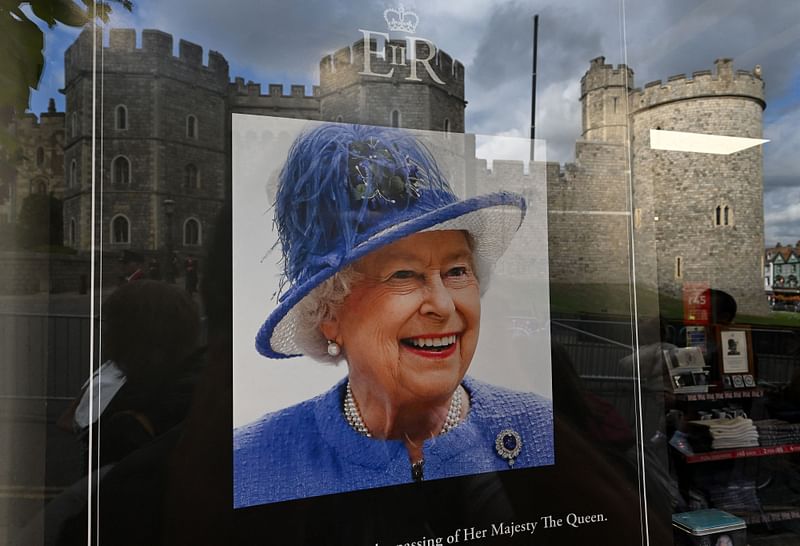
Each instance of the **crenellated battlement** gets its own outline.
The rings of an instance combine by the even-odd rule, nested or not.
[[[229,65],[224,56],[217,51],[208,51],[207,65],[203,63],[203,48],[199,45],[182,39],[178,41],[178,54],[174,56],[174,40],[172,35],[158,30],[146,29],[141,31],[141,44],[138,48],[136,29],[111,28],[108,32],[108,44],[103,46],[103,70],[107,75],[115,72],[136,73],[157,73],[174,77],[177,79],[200,78],[199,83],[219,87],[222,82],[227,86]],[[65,52],[66,85],[82,72],[92,70],[92,31],[87,27],[80,34],[76,40]],[[98,28],[96,40],[97,44],[104,44],[102,30]]]
[[[311,94],[307,94],[305,85],[296,84],[290,85],[290,94],[284,94],[284,84],[268,84],[268,93],[262,93],[262,84],[249,81],[245,82],[244,78],[240,77],[236,77],[229,87],[231,95],[252,97],[271,98],[295,98],[318,99],[320,92],[319,85],[313,85]]]
[[[371,39],[367,42],[370,53],[365,52],[365,41],[361,39],[320,59],[320,81],[323,94],[363,80],[376,81],[390,81],[394,83],[416,83],[423,82],[430,85],[444,86],[449,93],[463,99],[464,95],[464,65],[437,47],[432,56],[429,44],[423,41],[416,41],[416,67],[412,70],[412,62],[409,58],[408,42],[401,40],[393,40],[385,42]],[[421,59],[426,59],[431,69],[442,83],[437,82],[430,74]]]
[[[666,81],[657,80],[646,83],[643,88],[634,89],[631,95],[631,108],[633,112],[653,107],[662,104],[676,101],[703,97],[718,96],[737,96],[753,99],[765,107],[764,86],[759,66],[754,71],[740,70],[733,71],[733,59],[724,58],[715,61],[716,71],[704,70],[696,71],[689,77],[685,74],[679,74],[668,77]]]
[[[590,68],[581,79],[581,99],[588,93],[594,90],[612,87],[622,87],[629,90],[633,87],[634,75],[633,70],[624,64],[612,65],[605,63],[605,57],[600,56],[590,61]]]

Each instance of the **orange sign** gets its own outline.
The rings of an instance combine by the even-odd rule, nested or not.
[[[684,283],[683,288],[683,298],[684,320],[684,324],[700,324],[705,325],[710,322],[710,286],[706,283]]]

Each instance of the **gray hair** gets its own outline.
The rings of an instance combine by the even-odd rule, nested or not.
[[[316,287],[296,305],[297,320],[295,334],[295,341],[298,347],[302,349],[303,354],[322,362],[337,364],[343,358],[343,354],[333,357],[327,353],[327,340],[321,330],[322,323],[335,317],[337,311],[351,291],[353,284],[362,277],[350,264]]]

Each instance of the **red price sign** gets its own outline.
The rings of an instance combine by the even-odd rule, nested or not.
[[[684,320],[684,324],[700,324],[705,325],[709,323],[711,306],[710,297],[710,286],[706,283],[684,283],[683,288],[683,298]]]

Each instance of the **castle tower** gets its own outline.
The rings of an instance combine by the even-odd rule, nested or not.
[[[624,64],[620,64],[615,68],[611,65],[605,64],[605,57],[600,56],[590,61],[590,67],[581,80],[582,132],[582,139],[588,141],[619,142],[625,141],[627,137],[627,116],[628,96],[633,84],[633,71]]]
[[[227,124],[228,64],[222,55],[211,50],[204,65],[202,47],[183,40],[179,41],[178,56],[173,55],[173,37],[157,30],[144,30],[141,35],[141,47],[137,47],[135,30],[129,29],[110,29],[108,45],[98,57],[98,85],[103,84],[102,103],[98,102],[97,115],[102,117],[97,136],[103,135],[102,152],[98,142],[97,180],[103,183],[103,214],[96,226],[103,234],[103,249],[107,251],[135,250],[153,253],[169,249],[188,253],[201,252],[206,230],[222,204],[227,170]],[[64,159],[66,184],[64,210],[65,244],[81,250],[90,250],[92,82],[92,33],[87,28],[65,52],[66,136]],[[97,44],[102,47],[102,35],[98,33]]]
[[[32,114],[25,114],[14,123],[21,148],[22,160],[17,169],[16,178],[10,189],[10,202],[6,218],[0,218],[0,222],[15,222],[26,196],[37,194],[51,194],[59,199],[63,197],[64,185],[63,169],[64,165],[63,155],[64,133],[64,112],[56,112],[55,101],[51,97],[47,112],[42,112],[38,119]]]
[[[368,31],[365,36],[350,47],[346,47],[320,61],[320,118],[324,120],[453,132],[464,132],[464,66],[426,40],[409,38],[405,41],[394,40],[386,42],[373,39]],[[408,52],[416,48],[416,56],[413,60]]]
[[[548,226],[550,273],[552,281],[560,283],[583,282],[608,285],[625,284],[630,277],[629,225],[629,181],[626,174],[628,157],[628,92],[633,83],[633,71],[624,65],[612,66],[605,63],[605,58],[601,56],[590,61],[590,67],[581,80],[582,134],[575,147],[575,162],[560,169],[558,165],[547,165]]]
[[[693,73],[691,78],[681,75],[646,84],[643,90],[636,90],[630,94],[633,156],[634,211],[642,222],[633,235],[653,248],[656,258],[654,275],[661,293],[680,298],[685,282],[704,283],[732,294],[739,304],[740,312],[756,313],[765,311],[762,259],[764,236],[763,205],[763,162],[761,145],[727,155],[650,149],[650,129],[755,138],[762,138],[762,115],[765,107],[764,86],[759,73],[734,69],[731,59],[716,60],[716,74],[708,70]]]

